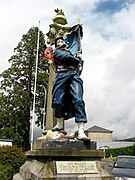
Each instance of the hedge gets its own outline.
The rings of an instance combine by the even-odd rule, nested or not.
[[[119,155],[131,155],[135,156],[135,145],[132,146],[120,148],[118,148],[106,149],[105,153],[106,151],[106,157],[111,157],[109,156],[115,157]]]
[[[0,179],[4,180],[8,180],[12,179],[13,175],[19,172],[19,169],[22,164],[24,164],[24,163],[26,159],[25,154],[22,150],[22,149],[15,147],[17,146],[10,147],[12,146],[4,146],[0,147]]]

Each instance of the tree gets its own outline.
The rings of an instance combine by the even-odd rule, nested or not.
[[[29,149],[29,141],[30,119],[30,111],[32,110],[33,94],[34,86],[35,68],[37,41],[38,31],[38,27],[32,27],[26,34],[22,36],[21,42],[19,42],[17,46],[14,50],[14,55],[9,59],[9,63],[11,63],[11,67],[6,70],[0,75],[1,79],[1,83],[0,90],[1,88],[0,99],[0,137],[4,136],[7,138],[12,138],[14,144],[24,147],[25,149]],[[38,57],[39,55],[38,68],[37,85],[36,98],[36,102],[37,116],[41,117],[44,98],[44,93],[43,88],[39,85],[47,86],[48,80],[48,71],[47,73],[48,66],[43,57],[44,50],[46,46],[45,45],[44,35],[40,30],[39,48],[39,52]]]

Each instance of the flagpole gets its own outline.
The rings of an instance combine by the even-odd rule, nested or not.
[[[79,52],[81,47],[80,36],[80,28],[79,26],[78,34],[78,50]],[[78,16],[77,20],[79,25],[80,25],[80,16]]]
[[[36,94],[36,88],[37,74],[38,61],[38,57],[39,45],[40,29],[40,20],[39,22],[38,33],[37,44],[36,55],[36,59],[35,74],[35,78],[34,87],[34,91],[33,106],[33,113],[31,123],[31,151],[33,149],[33,145],[34,135],[34,130],[35,116],[35,108]]]

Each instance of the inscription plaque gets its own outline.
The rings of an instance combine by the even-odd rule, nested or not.
[[[60,174],[77,174],[81,173],[85,174],[83,173],[87,174],[85,173],[89,174],[92,173],[90,174],[98,173],[96,165],[96,162],[94,161],[78,161],[80,162],[76,161],[56,161],[57,173]]]

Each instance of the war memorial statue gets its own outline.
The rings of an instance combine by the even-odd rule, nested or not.
[[[56,124],[52,129],[53,132],[57,131],[58,132],[59,132],[56,137],[53,137],[53,139],[57,139],[61,137],[61,135],[63,136],[64,119],[65,120],[75,117],[75,122],[77,123],[78,127],[78,135],[77,139],[86,141],[89,138],[85,135],[84,130],[84,125],[87,121],[87,119],[85,109],[85,104],[83,100],[83,82],[81,78],[80,77],[83,67],[81,41],[83,34],[83,30],[82,25],[78,24],[70,28],[67,32],[62,35],[62,33],[61,32],[58,36],[58,33],[54,40],[55,48],[52,53],[51,48],[47,48],[44,55],[45,58],[49,59],[49,64],[52,60],[53,66],[54,64],[56,74],[54,80],[53,79],[52,96],[52,108],[53,108],[57,123]],[[63,15],[65,14],[60,10],[55,11],[59,13]]]
[[[37,179],[42,180],[53,180],[51,179],[58,180],[64,179],[62,180],[76,179],[80,180],[85,179],[85,180],[98,179],[96,180],[105,179],[113,179],[103,166],[101,160],[104,156],[104,151],[96,149],[96,142],[90,141],[84,132],[84,125],[87,121],[85,110],[85,107],[83,99],[83,84],[82,80],[80,76],[83,66],[83,61],[81,56],[82,52],[81,45],[81,39],[83,35],[82,27],[80,23],[72,27],[68,27],[66,18],[62,10],[56,9],[55,12],[57,13],[53,20],[53,23],[49,25],[51,30],[47,33],[48,39],[47,38],[48,46],[45,50],[44,56],[50,65],[49,74],[49,80],[47,102],[47,114],[45,126],[47,134],[39,138],[35,141],[33,145],[33,149],[25,153],[27,159],[25,163],[21,166],[18,174],[14,175],[13,180],[33,180]],[[78,134],[75,136],[71,136],[67,135],[63,132],[64,128],[64,120],[71,118],[71,117],[75,117],[75,121],[78,126]]]

